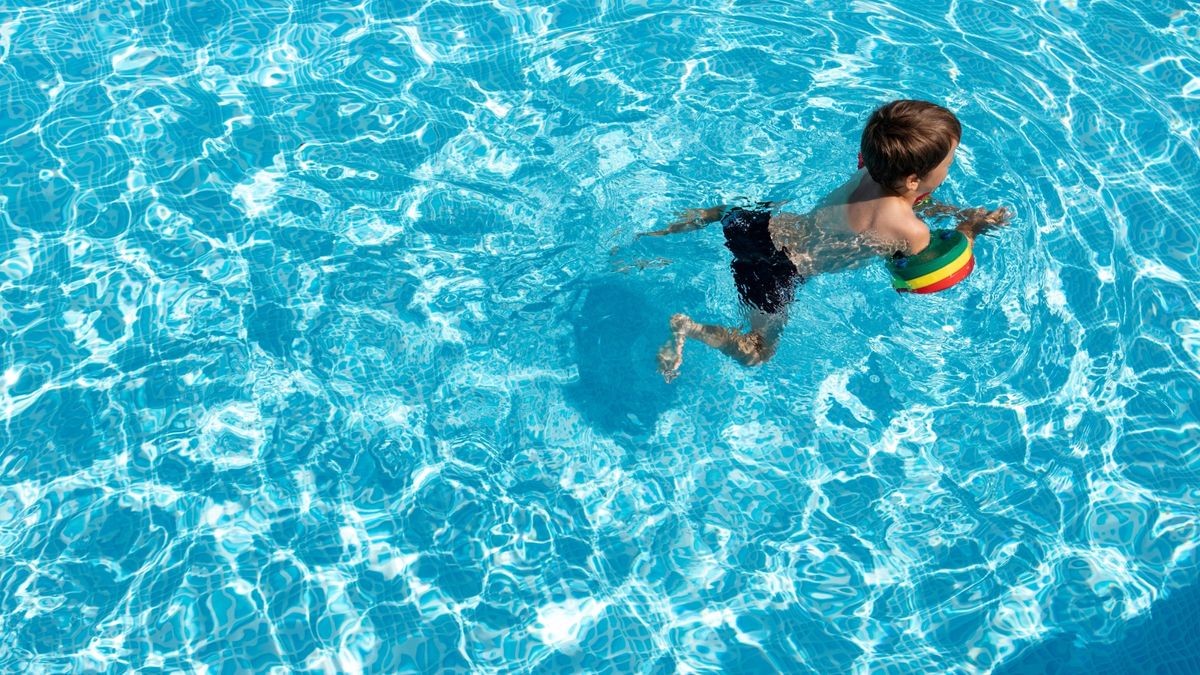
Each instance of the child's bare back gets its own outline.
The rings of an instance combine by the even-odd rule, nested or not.
[[[860,170],[842,185],[827,196],[808,213],[798,214],[780,210],[772,213],[769,222],[769,232],[775,245],[785,250],[801,275],[807,278],[819,274],[832,273],[863,266],[879,256],[889,256],[898,252],[904,253],[908,245],[892,232],[880,228],[877,223],[889,221],[888,213],[879,213],[887,208],[877,199],[865,199],[857,192],[865,172]]]

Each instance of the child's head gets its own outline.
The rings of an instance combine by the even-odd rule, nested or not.
[[[897,100],[876,109],[870,117],[862,133],[860,148],[864,164],[872,179],[886,189],[901,194],[912,185],[907,185],[915,176],[921,191],[931,190],[941,183],[952,159],[952,153],[961,139],[961,126],[954,114],[942,106],[920,100]]]

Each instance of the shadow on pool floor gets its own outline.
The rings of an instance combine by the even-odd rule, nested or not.
[[[609,278],[595,281],[586,288],[583,301],[572,318],[578,361],[579,382],[567,389],[568,398],[579,412],[597,429],[608,434],[622,433],[637,437],[652,433],[657,419],[676,399],[677,387],[665,384],[657,371],[655,356],[657,349],[668,336],[669,309],[651,304],[650,299],[660,287],[635,288],[628,280]]]
[[[1200,583],[1174,591],[1168,598],[1152,605],[1150,616],[1130,627],[1122,640],[1109,644],[1077,645],[1074,634],[1064,634],[1031,647],[995,671],[996,675],[1030,675],[1035,674],[1058,675],[1194,675],[1200,672],[1200,642],[1196,639],[1200,617]]]

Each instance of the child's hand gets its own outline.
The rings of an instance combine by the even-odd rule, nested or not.
[[[979,208],[964,209],[958,213],[959,222],[957,229],[973,240],[976,236],[987,233],[1008,225],[1013,214],[1010,208],[1001,207],[991,211]]]

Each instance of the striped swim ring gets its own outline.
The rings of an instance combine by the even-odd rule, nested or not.
[[[924,250],[912,256],[890,259],[887,264],[892,276],[893,286],[897,292],[932,293],[947,289],[966,278],[973,270],[975,262],[971,243],[964,234],[956,230],[937,230],[932,233],[930,245]]]

